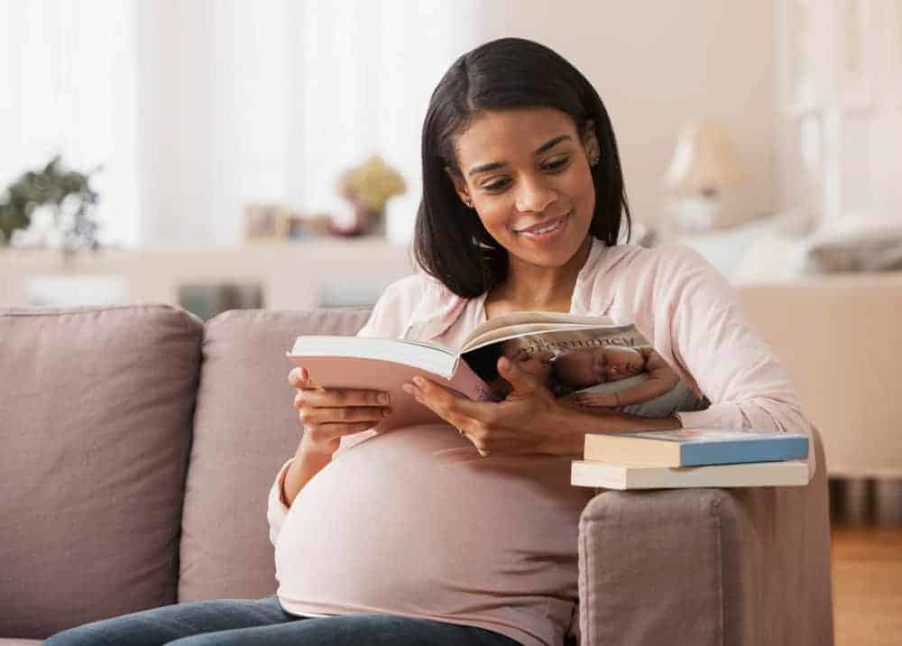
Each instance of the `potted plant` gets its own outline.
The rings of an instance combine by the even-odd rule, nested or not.
[[[90,180],[99,167],[86,174],[61,168],[61,158],[57,154],[43,169],[26,172],[8,187],[0,203],[0,245],[10,245],[17,230],[27,230],[31,224],[34,212],[45,207],[52,212],[54,226],[59,234],[64,255],[70,255],[80,248],[89,248],[95,251],[99,246],[97,235],[99,225],[94,216],[94,211],[99,195],[90,187]]]

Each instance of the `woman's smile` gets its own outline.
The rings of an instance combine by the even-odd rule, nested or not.
[[[515,234],[529,240],[541,243],[553,242],[562,236],[570,220],[572,209],[562,216],[544,220],[536,224],[523,228],[513,230]]]

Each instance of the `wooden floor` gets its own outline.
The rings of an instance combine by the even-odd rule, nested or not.
[[[883,528],[870,526],[860,527],[834,526],[832,533],[832,563],[835,639],[836,646],[899,646],[902,642],[902,527]]]

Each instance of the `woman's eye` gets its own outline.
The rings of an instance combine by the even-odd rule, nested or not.
[[[544,170],[556,170],[562,168],[566,165],[570,158],[563,158],[555,161],[544,165]]]
[[[543,165],[542,169],[546,171],[555,171],[563,169],[569,162],[569,156]],[[492,192],[498,192],[505,189],[509,183],[507,179],[484,185],[483,185],[481,189]]]
[[[503,189],[507,184],[507,180],[503,180],[491,184],[483,185],[482,189],[490,191],[497,191]]]

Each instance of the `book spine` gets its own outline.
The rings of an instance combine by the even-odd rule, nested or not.
[[[571,485],[621,490],[642,489],[714,487],[718,488],[745,487],[804,486],[808,483],[808,465],[802,461],[788,461],[775,464],[718,465],[688,468],[644,467],[632,468],[626,465],[611,465],[575,460],[571,467]]]
[[[694,488],[715,487],[720,488],[743,487],[804,486],[808,484],[808,473],[807,466],[804,462],[788,461],[780,464],[778,468],[768,468],[763,465],[713,465],[691,468],[662,468],[631,470],[627,468],[626,479],[626,489],[681,488]]]
[[[575,486],[581,486],[610,489],[623,490],[627,489],[626,472],[619,468],[583,460],[574,460],[571,464],[571,484]]]
[[[716,442],[695,444],[689,443],[682,445],[681,466],[692,466],[781,461],[807,458],[808,444],[807,438],[774,438],[766,440]]]

